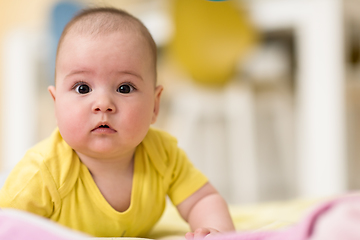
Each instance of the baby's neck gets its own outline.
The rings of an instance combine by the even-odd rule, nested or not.
[[[103,159],[90,157],[78,152],[76,152],[80,159],[82,163],[86,165],[93,177],[97,176],[101,176],[122,175],[126,175],[133,172],[133,165],[134,153],[128,154],[128,156],[125,156],[121,158],[111,158]]]
[[[113,209],[117,211],[122,212],[128,209],[131,203],[131,199],[132,187],[134,172],[134,153],[127,158],[115,159],[103,159],[91,158],[78,153],[80,159],[87,167],[95,183],[103,196]]]

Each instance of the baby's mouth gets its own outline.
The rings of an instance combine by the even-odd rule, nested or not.
[[[100,124],[100,125],[96,127],[91,131],[94,132],[107,133],[116,132],[116,130],[111,128],[108,124]]]

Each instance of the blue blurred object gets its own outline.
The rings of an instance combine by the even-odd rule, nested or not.
[[[52,41],[50,54],[51,60],[49,61],[51,65],[49,69],[50,69],[50,76],[49,78],[50,84],[54,84],[55,66],[56,55],[57,47],[59,40],[65,26],[83,7],[80,3],[73,1],[61,1],[56,3],[52,9],[50,17],[51,17],[50,22],[50,33]]]

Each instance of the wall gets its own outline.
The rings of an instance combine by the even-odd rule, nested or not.
[[[17,0],[13,1],[0,1],[0,46],[3,46],[5,36],[11,31],[16,28],[25,28],[35,32],[40,31],[46,27],[46,21],[44,21],[48,14],[48,10],[55,1],[51,0],[35,0],[30,2],[25,0]],[[3,47],[0,47],[0,95],[3,96],[3,90],[4,92],[3,83],[4,79],[3,78],[4,73],[3,64],[4,58],[2,57],[4,51]],[[2,153],[3,139],[1,139],[0,146],[0,154]],[[0,107],[2,104],[2,98],[0,98]],[[0,128],[0,136],[2,133],[2,128]],[[1,113],[6,115],[6,112]],[[2,127],[2,122],[0,122],[0,123]]]

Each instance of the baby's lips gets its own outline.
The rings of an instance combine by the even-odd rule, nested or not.
[[[93,131],[107,131],[105,130],[109,131],[113,131],[116,132],[116,130],[111,127],[108,123],[100,123],[102,124],[97,124],[99,125],[92,130]]]
[[[98,127],[92,130],[93,133],[108,134],[116,133],[117,131],[111,128]]]

